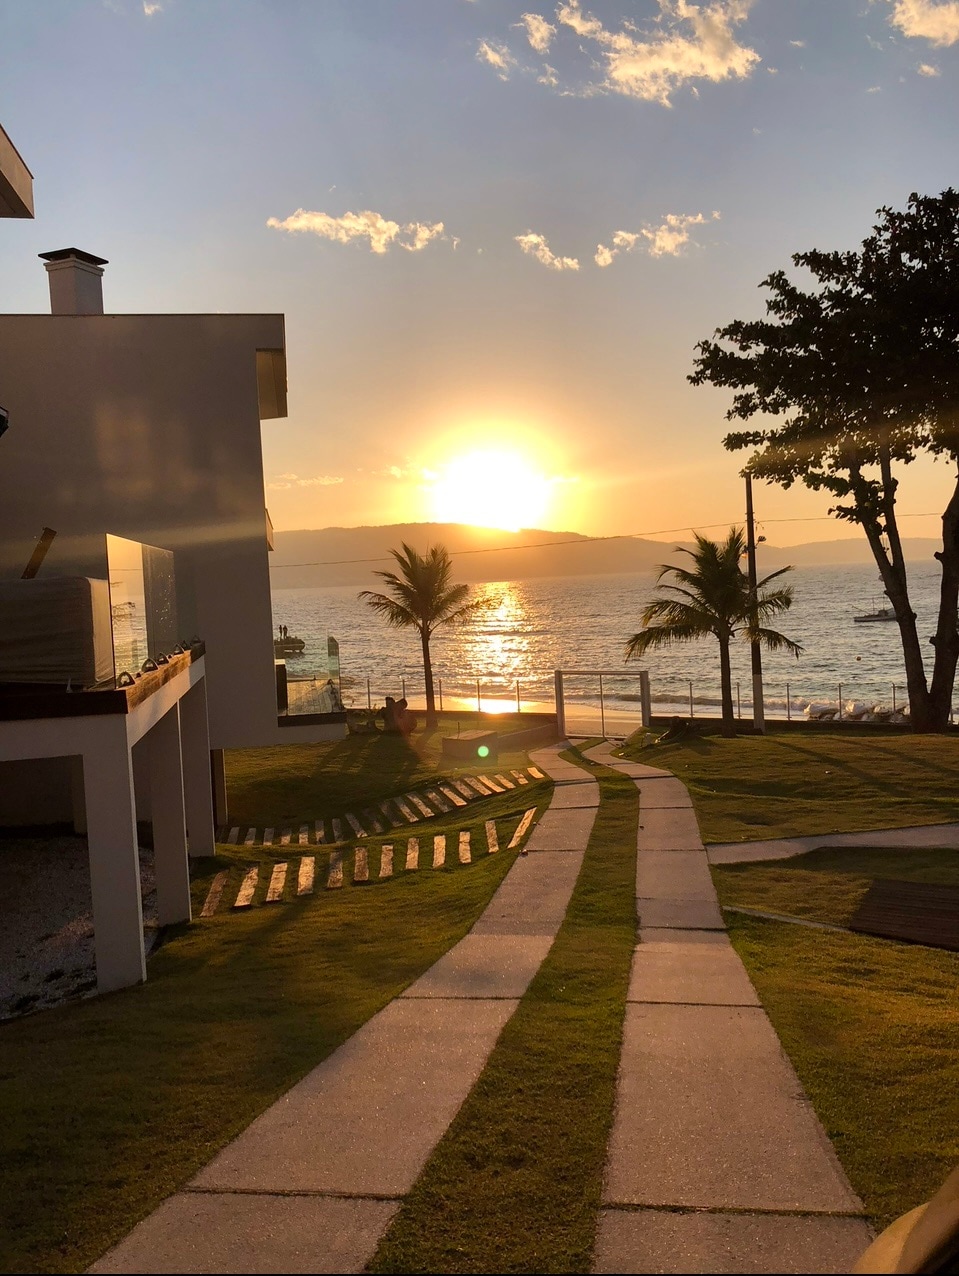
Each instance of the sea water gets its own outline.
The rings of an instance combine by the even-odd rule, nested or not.
[[[642,609],[654,594],[654,576],[645,574],[554,577],[473,585],[471,594],[492,600],[489,610],[467,625],[438,630],[431,643],[435,675],[448,702],[476,705],[477,689],[484,709],[492,702],[515,706],[517,693],[524,704],[553,701],[553,670],[611,671],[603,679],[603,698],[608,707],[635,710],[639,695],[638,670],[649,670],[654,712],[716,714],[720,699],[718,644],[712,639],[655,650],[628,664],[624,661],[624,644],[641,626]],[[770,624],[805,648],[799,659],[785,653],[763,653],[766,715],[801,715],[810,703],[880,706],[905,703],[905,677],[898,625],[894,623],[855,623],[854,617],[886,605],[875,567],[843,566],[794,569],[783,582],[794,586],[792,609]],[[359,706],[405,693],[413,706],[424,698],[420,641],[413,630],[393,630],[357,596],[360,586],[275,590],[273,597],[274,621],[306,641],[301,657],[287,657],[289,678],[327,678],[327,635],[339,641],[344,701]],[[938,567],[935,563],[910,565],[910,589],[930,672],[934,648],[926,640],[934,632],[938,601]],[[732,653],[733,681],[744,715],[752,710],[749,645],[736,640]],[[566,699],[596,704],[599,691],[597,676],[566,676]]]

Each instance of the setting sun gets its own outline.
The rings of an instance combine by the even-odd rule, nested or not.
[[[437,521],[465,523],[514,531],[540,525],[547,513],[551,484],[547,478],[534,470],[524,458],[511,451],[482,451],[467,454],[450,461],[436,477],[431,488],[433,516]]]

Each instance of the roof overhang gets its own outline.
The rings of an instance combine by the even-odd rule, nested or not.
[[[0,125],[0,217],[19,218],[33,218],[34,214],[32,181],[32,175],[5,131]]]
[[[287,381],[285,349],[257,349],[256,354],[257,377],[260,421],[287,416]]]

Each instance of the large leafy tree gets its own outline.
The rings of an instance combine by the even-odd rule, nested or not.
[[[754,595],[741,562],[746,550],[743,528],[732,527],[724,542],[717,542],[695,532],[696,549],[676,548],[692,560],[691,566],[660,565],[657,581],[660,595],[647,605],[641,619],[643,628],[626,642],[626,660],[637,659],[651,649],[689,642],[712,636],[719,642],[723,735],[735,735],[730,658],[730,645],[735,638],[759,642],[770,650],[788,650],[798,657],[803,647],[767,625],[768,621],[792,607],[793,590],[785,585],[769,591],[766,586],[792,569],[785,567],[758,581]]]
[[[430,644],[431,637],[439,626],[467,622],[490,605],[487,599],[470,600],[468,584],[452,584],[452,563],[446,547],[431,546],[423,556],[404,542],[401,549],[390,551],[398,566],[398,572],[382,571],[375,572],[386,584],[389,594],[365,590],[358,594],[394,628],[412,628],[418,632],[421,641],[426,691],[426,727],[435,727],[437,721]]]
[[[758,421],[759,428],[727,434],[724,445],[731,450],[754,449],[745,467],[752,475],[788,488],[797,481],[836,497],[831,514],[863,527],[900,629],[913,727],[920,731],[942,731],[948,725],[959,650],[956,609],[959,602],[959,192],[949,189],[934,198],[911,194],[904,212],[882,207],[872,233],[856,252],[807,252],[793,255],[793,264],[811,274],[815,285],[806,291],[777,270],[761,283],[769,292],[766,320],[732,322],[698,345],[691,383],[732,388],[735,392],[727,420]],[[932,678],[927,680],[897,518],[898,472],[922,452],[944,460],[950,468],[948,497],[942,515],[941,581]]]

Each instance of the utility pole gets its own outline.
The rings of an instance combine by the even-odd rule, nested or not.
[[[765,735],[765,724],[761,650],[759,642],[753,639],[751,647],[752,691],[754,730]],[[751,476],[747,470],[744,475],[746,486],[746,516],[748,581],[752,597],[755,603],[757,591],[756,546]],[[752,620],[755,625],[757,618],[754,610]]]

